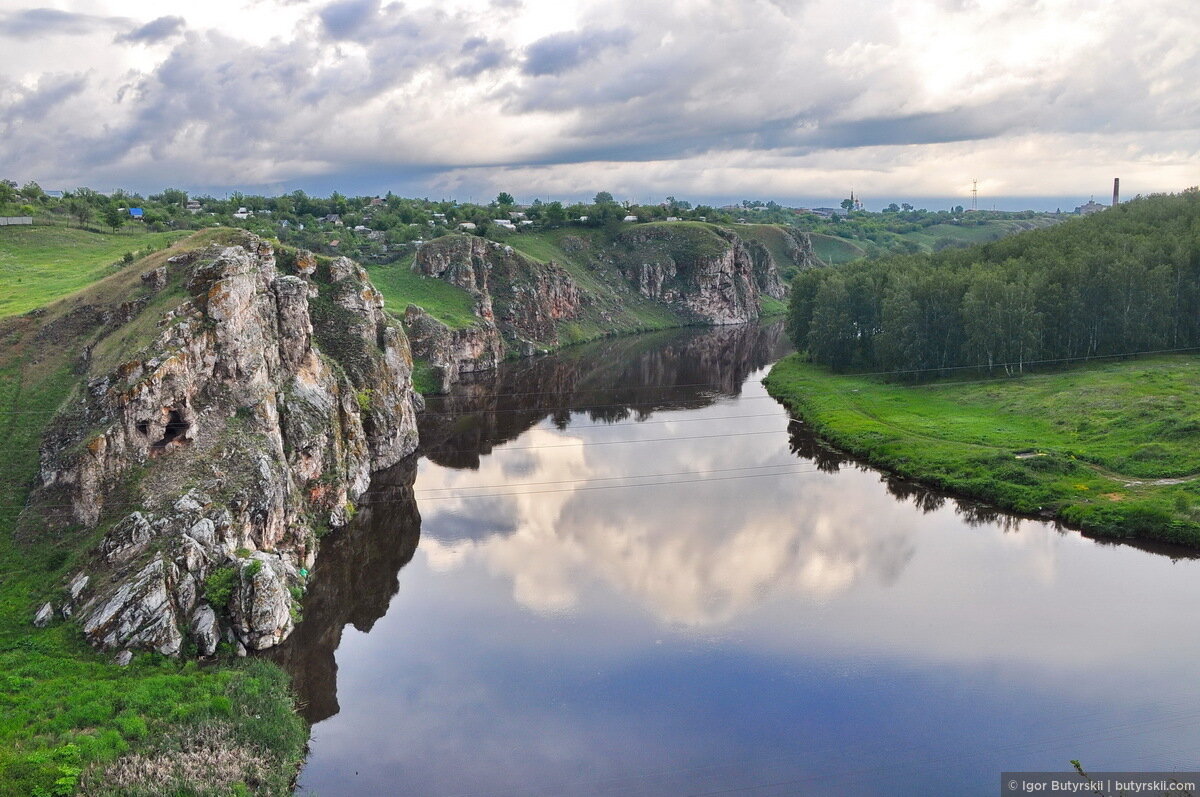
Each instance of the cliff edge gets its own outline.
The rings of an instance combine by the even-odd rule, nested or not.
[[[178,256],[142,279],[164,291],[181,290],[181,300],[156,319],[139,319],[151,329],[150,341],[133,356],[122,350],[114,367],[103,369],[87,350],[80,361],[91,374],[81,395],[58,414],[42,447],[39,484],[22,519],[22,534],[44,534],[69,525],[94,528],[97,542],[70,580],[61,603],[42,606],[39,621],[57,612],[78,622],[90,642],[109,650],[151,649],[167,655],[212,654],[223,641],[236,650],[269,648],[289,636],[322,533],[346,524],[373,471],[394,465],[416,448],[419,396],[412,391],[409,342],[360,267],[344,258],[322,263],[305,252],[278,258],[268,242],[246,233],[235,246],[218,245]]]

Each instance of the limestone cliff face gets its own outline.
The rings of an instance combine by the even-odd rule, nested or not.
[[[785,229],[785,242],[789,255],[795,264],[801,269],[821,267],[825,265],[817,255],[813,246],[810,234],[790,227]]]
[[[464,328],[452,329],[416,305],[409,305],[406,310],[403,323],[413,350],[418,356],[432,364],[440,381],[440,391],[444,392],[464,374],[494,370],[504,357],[503,342],[494,324],[483,322]]]
[[[64,411],[42,450],[41,483],[31,507],[71,507],[59,521],[107,529],[88,563],[72,578],[61,611],[79,622],[89,640],[106,649],[152,649],[172,656],[191,649],[208,656],[223,639],[238,648],[263,649],[277,644],[292,631],[294,606],[316,554],[318,530],[344,526],[373,471],[394,465],[417,447],[410,349],[402,331],[383,313],[383,301],[359,266],[343,258],[319,268],[312,257],[292,258],[289,274],[281,274],[269,244],[248,235],[239,246],[216,247],[173,261],[171,268],[188,269],[187,298],[160,318],[154,342],[111,372],[92,377],[78,404]]]
[[[464,289],[475,298],[475,313],[479,319],[478,328],[467,334],[437,335],[413,334],[423,342],[415,344],[417,356],[430,360],[447,371],[466,367],[466,371],[481,370],[495,351],[503,352],[506,345],[518,354],[530,354],[558,343],[558,322],[578,318],[583,305],[581,293],[568,272],[555,263],[539,263],[523,256],[511,247],[473,236],[451,235],[427,243],[418,250],[413,268],[423,275],[443,279]],[[450,354],[444,353],[447,340],[450,346]],[[433,346],[427,346],[425,340],[433,340]]]
[[[781,300],[786,296],[787,288],[778,270],[773,257],[767,247],[760,242],[753,241],[745,243],[752,263],[752,272],[760,294]]]
[[[618,265],[624,275],[642,295],[664,303],[685,316],[700,322],[719,325],[744,323],[759,318],[760,288],[754,274],[754,264],[746,245],[733,233],[715,226],[705,231],[687,227],[674,228],[669,225],[646,225],[623,234],[618,242],[623,250]]]

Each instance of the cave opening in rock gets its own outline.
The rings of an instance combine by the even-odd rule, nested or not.
[[[153,448],[161,450],[173,443],[177,442],[185,442],[184,437],[189,427],[179,410],[171,409],[164,430],[163,438],[154,444]]]

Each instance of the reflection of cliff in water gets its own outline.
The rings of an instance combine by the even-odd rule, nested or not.
[[[631,418],[644,419],[660,409],[695,409],[710,405],[716,398],[738,395],[746,375],[779,359],[791,349],[781,321],[765,325],[754,324],[682,330],[617,338],[568,349],[553,356],[506,363],[498,371],[478,374],[453,387],[449,395],[429,398],[420,422],[421,453],[439,465],[455,468],[478,468],[480,454],[488,454],[496,444],[507,443],[548,416],[561,428],[567,427],[571,413],[585,413],[595,422],[615,422]]]
[[[398,573],[413,557],[419,540],[421,520],[413,493],[413,485],[417,471],[415,455],[388,469],[374,474],[369,490],[360,499],[354,521],[323,540],[303,606],[304,619],[285,643],[267,654],[291,674],[304,717],[313,724],[338,712],[335,653],[347,623],[366,633],[384,613],[398,588]]]

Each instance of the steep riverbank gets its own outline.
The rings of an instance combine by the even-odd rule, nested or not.
[[[742,324],[785,311],[786,286],[782,275],[818,265],[806,234],[782,232],[766,225],[748,226],[743,235],[718,225],[680,222],[611,228],[576,228],[510,236],[502,243],[468,235],[447,235],[421,245],[410,259],[371,268],[371,276],[381,288],[390,313],[402,319],[417,361],[418,383],[424,393],[444,392],[463,375],[494,370],[501,360],[547,352],[602,337],[684,326]],[[437,296],[428,288],[438,285]]]
[[[781,401],[823,438],[877,467],[937,488],[983,501],[1016,513],[1052,517],[1097,536],[1156,540],[1200,546],[1200,455],[1195,444],[1200,402],[1197,398],[1200,379],[1192,357],[1164,357],[1087,365],[1065,371],[1006,379],[902,385],[862,376],[834,374],[793,355],[775,365],[765,383],[771,395]]]

